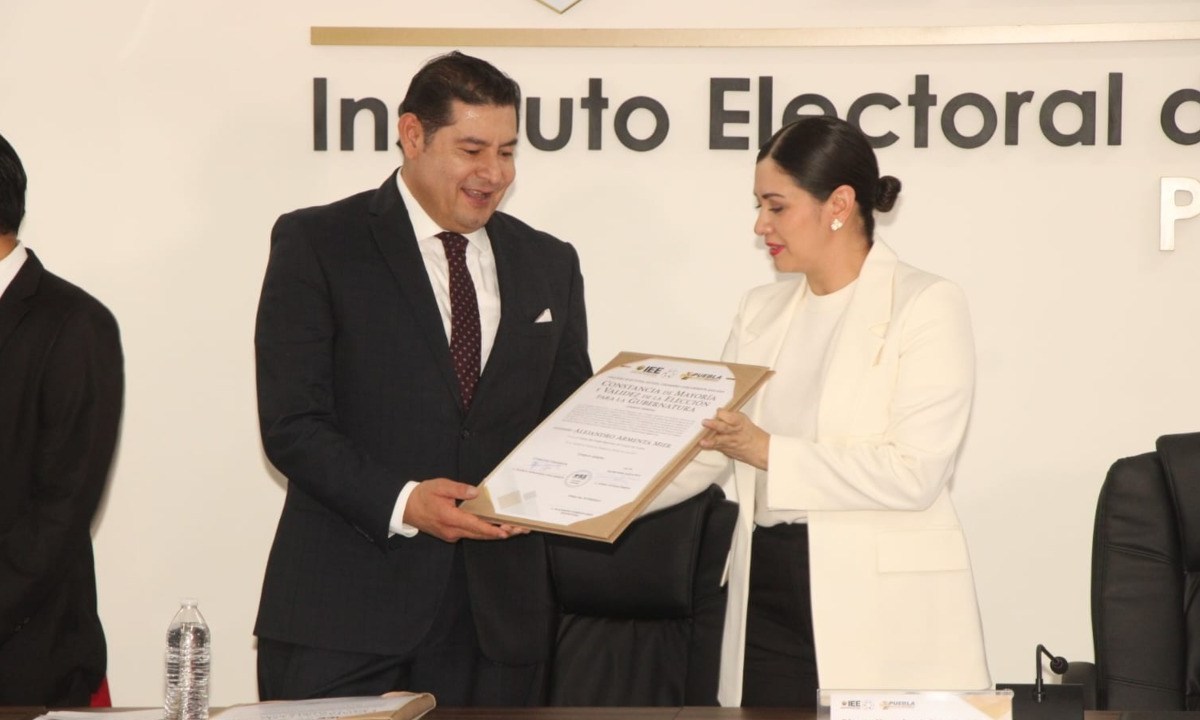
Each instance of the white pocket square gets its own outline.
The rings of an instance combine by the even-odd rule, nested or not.
[[[540,313],[534,321],[535,324],[540,323],[547,323],[552,321],[552,316],[551,311],[548,307]]]

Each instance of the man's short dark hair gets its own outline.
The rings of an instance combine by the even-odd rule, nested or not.
[[[25,214],[25,197],[27,185],[27,178],[21,162],[16,152],[4,137],[0,134],[0,235],[16,234]]]
[[[519,122],[520,88],[514,80],[486,61],[456,51],[431,59],[414,75],[400,109],[400,114],[413,113],[420,121],[427,139],[441,128],[451,123],[451,105],[453,100],[476,106],[488,105],[513,107]]]

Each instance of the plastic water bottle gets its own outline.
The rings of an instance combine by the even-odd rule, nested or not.
[[[207,720],[209,709],[210,631],[194,599],[183,599],[179,610],[172,620],[167,632],[164,710],[166,720]]]

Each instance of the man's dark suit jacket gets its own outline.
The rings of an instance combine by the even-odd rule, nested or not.
[[[90,525],[106,483],[117,437],[123,394],[123,359],[116,321],[104,306],[80,289],[46,271],[32,252],[0,299],[0,705],[85,705],[106,672],[106,643],[98,615]]]
[[[388,537],[389,519],[405,481],[444,477],[475,485],[531,430],[590,375],[582,281],[574,248],[501,212],[486,225],[495,256],[503,316],[468,414],[462,414],[446,333],[394,174],[379,188],[328,205],[291,212],[277,220],[257,318],[256,338],[259,410],[263,442],[268,459],[288,478],[288,491],[267,566],[255,632],[260,637],[331,650],[396,655],[413,650],[431,624],[451,568],[453,545],[423,533],[413,538]],[[467,543],[464,547],[470,597],[482,651],[490,660],[513,665],[545,661],[552,643],[554,616],[542,538],[534,534],[503,541]],[[552,321],[534,323],[548,308]]]

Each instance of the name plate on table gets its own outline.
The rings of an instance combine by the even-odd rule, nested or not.
[[[964,691],[896,691],[867,690],[823,691],[819,692],[817,720],[1012,720],[1013,694],[1011,690]]]

